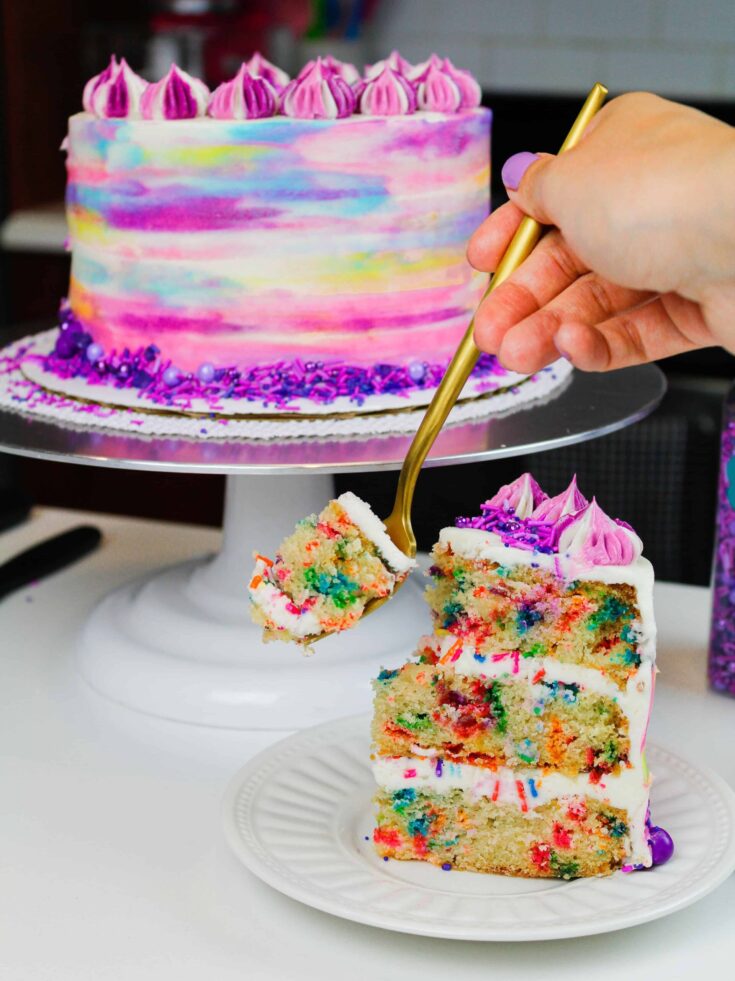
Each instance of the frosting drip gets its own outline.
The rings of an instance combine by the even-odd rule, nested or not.
[[[208,107],[208,115],[218,119],[251,119],[271,117],[277,112],[278,96],[273,86],[265,77],[253,76],[244,63],[235,77],[230,81],[223,83],[214,91]]]
[[[289,75],[266,59],[260,52],[255,52],[249,60],[244,63],[244,67],[250,75],[265,79],[279,95],[290,81]]]
[[[302,119],[335,119],[350,116],[354,111],[356,104],[356,97],[348,82],[328,67],[321,58],[317,58],[315,62],[306,68],[305,73],[287,85],[282,96],[282,111],[287,116]]]
[[[131,70],[124,58],[118,63],[113,55],[107,68],[88,82],[83,92],[83,104],[85,109],[99,118],[139,118],[141,114],[141,100],[149,84]]]
[[[386,65],[379,74],[367,81],[359,99],[359,108],[363,114],[376,116],[407,115],[415,112],[417,107],[417,101],[414,88],[409,81],[395,70]]]
[[[159,82],[148,85],[141,99],[141,112],[144,119],[170,120],[195,118],[206,114],[209,97],[209,90],[205,84],[172,64],[168,73]]]

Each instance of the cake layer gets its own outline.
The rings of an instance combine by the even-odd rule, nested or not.
[[[264,640],[307,641],[316,635],[349,629],[359,620],[369,600],[388,596],[409,573],[416,563],[399,550],[387,535],[384,525],[367,504],[349,491],[328,504],[319,515],[312,515],[300,521],[292,534],[281,543],[274,561],[256,554],[256,567],[249,585],[252,619],[264,627]]]
[[[487,798],[470,800],[459,790],[443,795],[408,788],[390,793],[377,793],[377,823],[373,837],[379,855],[400,860],[424,860],[445,868],[528,877],[573,879],[579,877],[608,874],[623,866],[628,855],[626,812],[585,796],[555,800],[523,813],[514,806],[495,802]]]
[[[655,633],[651,612],[640,605],[647,592],[636,589],[636,577],[645,577],[648,594],[652,577],[648,561],[640,557],[631,567],[606,566],[587,570],[584,575],[563,557],[515,549],[494,541],[494,534],[471,529],[445,529],[433,553],[432,575],[435,583],[427,592],[436,627],[471,643],[477,652],[518,651],[523,656],[554,658],[563,662],[601,670],[623,690],[642,660],[653,657]]]
[[[498,809],[496,817],[506,814],[526,824],[515,824],[516,829],[529,829],[521,836],[529,851],[533,843],[549,841],[533,832],[535,815],[552,816],[559,821],[564,812],[563,826],[569,833],[574,831],[573,814],[583,816],[593,807],[595,814],[613,814],[621,822],[612,836],[621,841],[616,861],[651,866],[651,857],[646,828],[650,781],[644,763],[597,781],[592,774],[566,775],[537,768],[499,768],[493,771],[467,763],[454,763],[439,755],[394,757],[378,755],[373,759],[373,772],[378,785],[382,809],[378,821],[378,829],[386,829],[395,826],[395,817],[384,808],[386,798],[390,798],[390,807],[394,814],[399,814],[394,805],[404,800],[417,801],[426,806],[425,815],[445,801],[451,812],[463,802],[466,806],[481,805],[483,820],[494,816],[490,805]],[[478,833],[467,835],[466,842],[474,852],[473,839],[484,831],[481,823],[465,829]],[[583,840],[589,829],[580,823],[576,829],[578,838]],[[496,870],[505,860],[502,849],[496,856]],[[412,854],[403,857],[414,858],[423,856]],[[526,874],[545,874],[541,870]]]
[[[336,119],[173,120],[98,119],[84,112],[71,118],[69,127],[67,204],[72,252],[71,309],[106,353],[157,344],[181,371],[194,371],[203,363],[244,367],[294,359],[345,361],[352,365],[408,364],[428,356],[438,362],[451,354],[479,300],[485,277],[472,271],[465,257],[466,240],[488,212],[490,112],[481,108],[450,114],[423,112],[414,115]]]
[[[495,678],[463,675],[451,666],[408,663],[395,672],[383,672],[377,682],[372,737],[380,754],[400,755],[433,749],[455,760],[466,760],[490,767],[535,765],[570,774],[595,770],[598,776],[617,771],[629,762],[630,738],[628,719],[614,697],[585,689],[581,684],[547,679],[541,667],[530,680],[507,675]],[[646,708],[650,699],[645,692],[639,697]]]

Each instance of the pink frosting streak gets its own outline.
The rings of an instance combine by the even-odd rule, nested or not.
[[[140,118],[142,97],[149,85],[131,69],[124,58],[118,63],[113,55],[109,64],[104,71],[90,80],[85,87],[83,95],[83,107],[99,118]]]
[[[144,119],[164,119],[168,120],[193,118],[205,115],[209,99],[209,90],[203,82],[194,78],[173,64],[170,70],[159,82],[149,85],[143,94],[141,101],[141,111]]]
[[[493,497],[488,501],[487,505],[514,511],[517,518],[528,518],[541,502],[547,500],[547,496],[529,472],[525,473],[509,484],[503,485]]]
[[[365,69],[365,79],[369,80],[376,77],[382,72],[385,67],[388,67],[407,78],[414,69],[414,66],[401,56],[399,52],[394,49],[386,59],[377,62],[371,65],[367,65]]]
[[[356,97],[348,82],[325,65],[321,58],[317,58],[315,62],[301,75],[287,86],[282,95],[281,109],[285,116],[303,119],[331,119],[349,117],[354,111],[356,104]]]
[[[211,117],[221,119],[251,119],[271,117],[277,112],[278,96],[272,85],[263,77],[255,77],[249,73],[244,63],[233,80],[221,84],[214,92],[209,103],[208,113]]]
[[[425,75],[418,83],[417,96],[419,108],[424,110],[449,113],[458,111],[462,104],[462,92],[458,83],[447,73],[441,68],[430,66]]]
[[[588,566],[629,565],[639,557],[642,551],[642,543],[632,530],[610,518],[599,506],[594,498],[592,502],[560,524],[559,528],[558,543],[559,552],[578,558]]]
[[[417,105],[415,90],[411,83],[395,70],[386,65],[378,75],[368,80],[359,98],[359,108],[364,115],[378,116],[407,115],[416,111]]]
[[[270,62],[259,53],[261,52],[256,52],[252,56],[244,65],[249,74],[253,76],[263,78],[280,94],[290,81],[290,77],[287,73]]]
[[[535,520],[544,521],[550,523],[555,523],[569,514],[573,514],[587,506],[588,502],[578,489],[575,475],[567,489],[555,497],[544,500],[536,508],[531,516]]]
[[[453,80],[460,90],[461,98],[460,109],[474,108],[480,105],[481,101],[481,89],[479,84],[472,74],[468,71],[456,68],[448,57],[443,61],[442,68],[444,72],[449,78]]]

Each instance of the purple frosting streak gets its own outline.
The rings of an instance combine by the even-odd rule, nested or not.
[[[127,117],[129,109],[129,100],[128,85],[123,73],[119,72],[117,76],[111,83],[108,89],[106,118],[123,118]]]
[[[60,328],[53,352],[45,358],[44,368],[64,378],[80,377],[92,384],[139,390],[142,397],[153,402],[186,408],[194,400],[205,400],[211,409],[216,409],[224,399],[240,399],[283,410],[298,411],[293,400],[302,399],[327,406],[339,398],[345,398],[360,406],[371,396],[386,394],[405,397],[418,390],[436,388],[446,369],[446,363],[413,362],[409,365],[377,364],[369,368],[338,362],[314,362],[297,359],[255,366],[242,371],[231,365],[219,367],[206,363],[193,372],[183,372],[153,344],[134,350],[105,352],[92,362],[87,351],[96,343],[65,303],[60,312]],[[493,356],[482,355],[472,377],[495,374],[503,371]]]
[[[190,85],[184,81],[176,70],[172,70],[170,78],[164,92],[164,114],[166,119],[194,118],[197,113],[197,105],[192,93]]]

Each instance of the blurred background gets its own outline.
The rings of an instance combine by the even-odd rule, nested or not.
[[[484,103],[493,109],[493,206],[505,199],[496,177],[505,158],[520,149],[555,151],[593,80],[605,81],[613,93],[642,88],[691,104],[735,125],[735,3],[731,0],[491,0],[79,0],[0,0],[0,343],[51,326],[68,281],[69,260],[64,251],[64,159],[59,150],[69,115],[79,110],[84,82],[104,67],[113,51],[149,80],[160,77],[173,61],[213,85],[234,74],[242,60],[258,50],[292,74],[317,53],[330,53],[361,66],[396,49],[416,63],[435,51],[474,73],[483,87]],[[550,493],[559,492],[576,470],[583,492],[595,493],[606,509],[636,525],[661,578],[707,584],[711,565],[721,403],[729,382],[735,375],[735,358],[715,349],[663,362],[670,390],[661,408],[649,419],[625,431],[594,442],[525,459],[429,471],[423,477],[418,527],[421,546],[428,547],[440,525],[471,511],[501,484],[529,467]],[[0,457],[0,515],[24,494],[36,503],[218,525],[222,511],[223,478],[135,473]],[[393,475],[366,475],[340,479],[384,512],[394,487]]]

